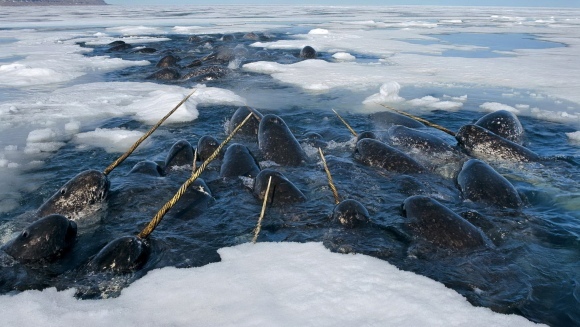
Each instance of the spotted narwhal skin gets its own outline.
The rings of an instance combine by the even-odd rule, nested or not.
[[[106,201],[110,186],[110,182],[105,174],[96,170],[88,170],[80,173],[66,183],[44,203],[41,206],[36,213],[37,217],[42,217],[54,214],[62,215],[71,220],[78,222],[102,209]]]
[[[332,217],[333,220],[338,221],[342,225],[347,228],[354,228],[362,224],[369,222],[370,216],[366,208],[359,202],[355,200],[351,199],[346,199],[337,204],[333,210]]]
[[[262,152],[264,159],[273,161],[284,166],[298,166],[307,160],[306,154],[282,118],[276,115],[270,114],[263,116],[260,122],[258,134],[258,140],[259,148]]]
[[[28,226],[17,236],[5,244],[1,249],[15,259],[21,262],[29,262],[41,260],[52,260],[57,258],[74,245],[77,233],[77,227],[76,223],[61,215],[52,214],[42,218],[34,222]]]
[[[169,172],[176,167],[189,166],[193,166],[194,153],[193,148],[190,143],[186,140],[180,140],[174,143],[167,155],[165,161],[165,173]]]
[[[354,155],[354,158],[366,165],[374,167],[379,167],[391,171],[402,173],[422,173],[426,171],[426,168],[403,152],[377,140],[366,138],[357,142]]]
[[[517,144],[521,144],[524,136],[524,130],[522,124],[514,113],[504,110],[499,110],[482,116],[475,124],[484,128],[492,132]]]
[[[518,144],[501,137],[486,129],[477,125],[469,124],[461,127],[455,136],[458,142],[458,145],[470,155],[483,160],[501,161],[510,162],[536,162],[542,159],[534,152]]]
[[[260,172],[260,167],[256,159],[246,146],[238,143],[233,143],[226,149],[220,170],[220,177],[224,178],[242,176],[255,178]]]
[[[306,201],[306,196],[289,180],[280,172],[269,169],[263,169],[256,177],[254,182],[253,193],[257,198],[261,200],[265,197],[269,179],[273,178],[270,186],[270,190],[268,194],[268,201],[272,204],[286,204],[297,203]]]
[[[517,209],[523,207],[523,202],[514,186],[505,178],[498,173],[490,166],[484,162],[476,159],[472,159],[464,163],[464,164],[457,177],[457,182],[464,198],[475,202],[479,202],[495,206],[501,208],[508,208]]]
[[[88,266],[89,270],[96,271],[106,271],[116,273],[128,273],[140,269],[148,260],[150,252],[149,246],[147,241],[135,236],[123,236],[110,242],[89,261]]]
[[[490,242],[479,229],[463,218],[437,201],[429,197],[420,195],[408,197],[402,204],[403,214],[409,221],[409,225],[414,232],[429,242],[441,248],[448,249],[468,249],[486,246]]]

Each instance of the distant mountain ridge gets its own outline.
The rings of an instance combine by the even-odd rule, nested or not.
[[[91,5],[108,5],[104,0],[0,0],[0,6],[58,6],[56,5],[63,6]]]

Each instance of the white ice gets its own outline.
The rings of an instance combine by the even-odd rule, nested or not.
[[[576,143],[580,143],[580,131],[578,131],[574,132],[566,133],[567,136],[571,142]]]
[[[352,61],[356,60],[356,57],[349,53],[345,52],[338,52],[332,55],[333,58],[339,61]]]
[[[248,243],[218,250],[222,261],[198,268],[180,269],[168,267],[152,271],[122,291],[120,297],[95,301],[74,299],[74,289],[58,292],[53,288],[42,291],[29,291],[11,296],[0,296],[0,313],[6,326],[227,326],[483,326],[529,326],[536,325],[519,316],[494,313],[490,309],[472,306],[458,293],[428,278],[400,270],[385,261],[362,255],[349,255],[332,253],[319,243]]]
[[[132,131],[118,128],[110,129],[105,129],[97,128],[96,130],[77,134],[72,140],[80,146],[78,147],[88,147],[86,146],[100,147],[104,148],[106,152],[120,152],[122,153],[128,150],[144,133],[139,131]],[[145,141],[137,150],[141,149],[147,146],[147,141]]]
[[[399,96],[399,94],[401,87],[399,83],[392,81],[383,84],[380,88],[378,93],[372,95],[366,98],[363,102],[363,104],[377,103],[379,104],[383,103],[400,102],[404,101],[405,99]]]
[[[521,111],[511,106],[505,104],[494,102],[486,102],[479,106],[486,111],[492,112],[500,110],[503,110],[511,112],[515,114],[521,113],[519,112]],[[520,106],[522,109],[526,107],[524,107]]]

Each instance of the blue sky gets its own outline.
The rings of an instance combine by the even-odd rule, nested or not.
[[[187,0],[105,0],[108,4],[125,5],[181,5],[186,4],[190,5],[241,4],[287,4],[328,5],[452,5],[475,6],[483,5],[490,6],[517,6],[540,7],[580,7],[580,0],[490,0],[486,1],[452,0],[412,0],[408,1],[402,0],[296,0],[294,1],[286,0],[207,0],[203,1]]]

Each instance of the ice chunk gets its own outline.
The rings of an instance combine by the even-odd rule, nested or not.
[[[74,137],[73,141],[82,146],[87,146],[100,147],[109,153],[118,152],[125,152],[145,133],[138,131],[132,131],[118,128],[106,129],[97,128],[95,131],[86,132],[78,134]],[[140,145],[140,148],[147,146],[148,142],[146,141]]]
[[[318,28],[310,30],[308,34],[313,35],[324,35],[329,34],[329,31],[327,29]]]
[[[333,58],[340,61],[352,61],[356,60],[356,57],[346,52],[338,52],[332,55]]]
[[[414,273],[400,270],[386,261],[363,255],[349,255],[332,253],[319,243],[268,243],[246,244],[218,250],[222,261],[195,268],[180,269],[168,267],[151,271],[124,290],[118,298],[99,300],[77,300],[72,289],[59,292],[53,288],[42,291],[26,291],[19,294],[0,296],[0,306],[6,313],[2,319],[5,326],[35,326],[39,325],[62,326],[105,326],[109,325],[142,326],[143,322],[152,326],[377,326],[393,325],[410,326],[536,326],[521,316],[496,313],[487,308],[472,306],[463,296],[439,283]]]
[[[394,81],[393,81],[382,84],[379,90],[379,93],[372,95],[366,98],[363,102],[363,104],[376,103],[385,103],[400,102],[405,100],[399,96],[399,92],[401,88],[400,84]]]
[[[576,143],[580,143],[580,131],[578,131],[574,132],[566,133],[567,136],[570,141],[571,142]]]
[[[517,114],[521,111],[520,110],[508,105],[495,102],[486,102],[479,106],[481,108],[487,111],[494,112],[494,111],[503,110],[509,111],[513,113]]]

